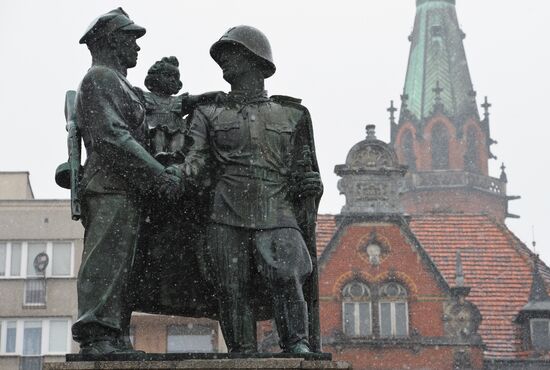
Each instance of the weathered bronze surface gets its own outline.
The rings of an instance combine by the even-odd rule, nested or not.
[[[92,55],[92,65],[76,92],[75,117],[68,116],[68,122],[77,123],[71,135],[69,163],[59,167],[56,178],[61,186],[69,187],[76,182],[74,193],[85,229],[83,260],[78,279],[79,318],[73,326],[73,337],[80,343],[83,356],[134,352],[127,336],[131,311],[213,318],[220,321],[225,340],[231,353],[257,353],[256,321],[274,318],[280,338],[281,349],[289,353],[320,352],[315,221],[322,185],[318,171],[310,114],[298,99],[282,96],[267,97],[263,81],[275,72],[269,41],[259,30],[246,26],[232,27],[211,49],[211,55],[222,69],[224,79],[231,84],[231,92],[173,96],[182,88],[176,57],[163,58],[150,68],[146,81],[148,93],[135,88],[126,80],[126,70],[136,65],[138,48],[136,39],[145,34],[145,29],[134,24],[122,9],[118,8],[97,18],[82,37]],[[87,162],[80,169],[80,136],[87,151]]]
[[[264,87],[264,80],[275,72],[270,45],[264,34],[250,26],[239,26],[230,29],[211,49],[211,55],[220,66],[225,80],[231,84],[231,90],[224,102],[199,106],[192,115],[190,133],[192,143],[182,168],[189,185],[201,188],[210,183],[210,205],[205,247],[200,250],[204,264],[204,276],[214,286],[219,304],[220,322],[225,341],[231,352],[257,352],[256,333],[256,320],[262,317],[274,317],[280,338],[280,344],[285,352],[310,352],[308,300],[315,305],[316,286],[304,296],[303,285],[311,276],[312,264],[315,260],[315,246],[305,244],[314,241],[309,233],[313,233],[318,200],[323,190],[315,157],[310,116],[306,108],[299,104],[299,100],[287,97],[268,97]],[[314,348],[318,349],[317,328],[313,328]],[[304,148],[312,151],[304,158]],[[313,204],[307,207],[313,197]]]
[[[126,78],[127,69],[136,65],[139,48],[135,40],[145,34],[145,29],[133,23],[122,9],[118,8],[99,17],[90,26],[80,41],[88,46],[92,56],[92,65],[84,77],[76,94],[75,107],[77,128],[70,127],[71,139],[82,137],[87,153],[87,159],[82,171],[76,171],[80,163],[69,162],[72,183],[77,172],[79,202],[81,210],[80,216],[85,229],[83,258],[77,282],[79,318],[73,325],[73,338],[81,344],[81,353],[90,354],[133,351],[124,334],[128,329],[131,311],[131,300],[128,290],[132,265],[136,250],[142,214],[142,200],[154,195],[167,200],[175,199],[180,191],[181,179],[173,174],[178,171],[166,170],[147,150],[148,143],[146,127],[144,123],[145,111],[133,87]],[[70,145],[70,159],[80,157],[79,144]],[[72,115],[68,114],[68,122],[73,122]],[[79,134],[72,134],[71,129],[77,129]]]

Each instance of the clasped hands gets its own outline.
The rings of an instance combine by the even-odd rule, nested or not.
[[[172,202],[176,201],[182,197],[184,189],[183,173],[181,169],[176,165],[172,165],[167,167],[158,175],[157,180],[157,194],[159,198]]]

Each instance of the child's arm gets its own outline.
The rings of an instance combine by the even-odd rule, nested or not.
[[[223,91],[216,91],[214,92],[209,92],[199,95],[192,95],[187,93],[182,95],[182,113],[187,114],[191,113],[198,105],[211,104],[218,103],[223,101],[226,95]]]

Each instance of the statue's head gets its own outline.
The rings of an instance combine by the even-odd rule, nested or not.
[[[146,29],[138,25],[133,22],[122,8],[118,8],[96,18],[90,25],[78,43],[86,44],[94,57],[110,58],[114,58],[118,59],[118,63],[125,68],[133,68],[137,63],[137,56],[140,49],[136,41],[146,33]]]
[[[211,46],[210,53],[213,59],[219,64],[223,71],[224,79],[230,83],[236,77],[251,70],[260,72],[263,78],[267,78],[271,76],[275,73],[276,68],[273,62],[271,47],[268,39],[262,32],[255,28],[250,26],[241,25],[230,29],[215,43]]]
[[[179,92],[183,85],[180,79],[179,64],[178,59],[173,56],[165,57],[158,61],[152,66],[151,66],[145,79],[145,85],[147,89],[156,94],[169,96]]]

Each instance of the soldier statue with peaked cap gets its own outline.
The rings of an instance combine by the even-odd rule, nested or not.
[[[87,45],[92,55],[92,65],[82,80],[76,95],[76,119],[87,153],[87,159],[81,175],[80,188],[82,199],[82,221],[85,229],[83,257],[77,283],[78,301],[78,318],[72,327],[73,337],[80,344],[82,354],[101,354],[125,352],[133,352],[129,340],[124,340],[124,333],[128,330],[131,312],[128,294],[129,277],[136,249],[140,220],[140,199],[154,194],[171,201],[180,191],[181,180],[176,168],[166,168],[154,159],[147,150],[147,127],[144,122],[145,110],[133,87],[126,78],[127,69],[136,66],[139,47],[135,41],[147,32],[143,27],[136,25],[122,9],[118,8],[102,15],[92,22],[79,43]]]
[[[224,102],[202,105],[196,109],[191,119],[190,135],[193,140],[182,168],[190,189],[211,182],[209,220],[206,229],[206,244],[202,251],[206,278],[211,280],[217,294],[221,327],[226,344],[231,352],[249,353],[257,351],[256,334],[256,320],[274,317],[283,351],[291,353],[311,352],[312,348],[309,338],[308,293],[304,294],[303,284],[311,278],[313,253],[306,242],[312,240],[307,233],[312,231],[303,212],[316,212],[316,206],[322,192],[322,186],[315,157],[310,116],[298,99],[280,96],[268,97],[264,87],[264,80],[274,74],[275,70],[269,41],[262,32],[250,26],[240,26],[229,29],[211,48],[210,54],[222,69],[224,79],[231,84],[231,89]],[[311,149],[310,167],[306,165],[303,154],[305,146]],[[305,206],[308,199],[314,201],[314,210]]]

